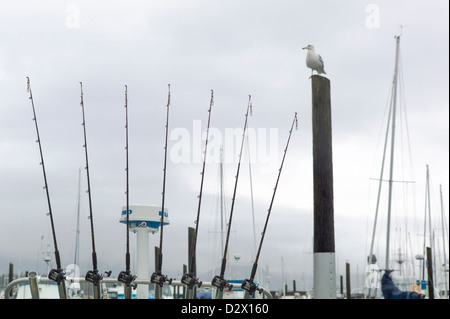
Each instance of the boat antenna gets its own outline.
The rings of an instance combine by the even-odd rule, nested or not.
[[[225,287],[231,289],[233,285],[228,283],[228,281],[224,279],[225,270],[227,261],[228,247],[229,240],[234,207],[236,195],[236,191],[238,182],[241,161],[243,148],[248,121],[248,114],[252,115],[252,106],[251,95],[249,95],[247,110],[245,116],[245,120],[240,151],[238,163],[236,176],[235,177],[235,183],[232,200],[231,208],[228,225],[227,226],[227,233],[221,267],[220,275],[214,277],[211,283],[217,288],[216,298],[221,298]]]
[[[201,178],[200,191],[198,197],[198,206],[197,217],[195,222],[196,226],[192,246],[189,268],[188,272],[183,275],[181,280],[188,288],[192,290],[195,286],[200,287],[203,283],[197,278],[195,278],[196,258],[196,247],[198,234],[201,206],[203,186],[206,160],[207,151],[209,135],[210,121],[211,115],[211,111],[214,101],[213,90],[211,90],[210,107],[209,105],[208,114],[209,112],[208,118],[206,134],[206,138],[204,154],[202,170],[201,174]]]
[[[129,148],[128,137],[128,116],[127,89],[127,85],[125,85],[125,118],[126,140],[126,144],[125,148],[126,152],[126,169],[125,167],[126,175],[126,231],[126,253],[125,257],[126,265],[126,270],[119,273],[118,280],[126,285],[125,294],[125,299],[131,299],[131,288],[136,289],[137,285],[133,283],[137,276],[131,274],[130,267],[130,260],[129,237],[129,175],[129,159],[128,152]]]
[[[86,132],[86,126],[83,93],[83,89],[82,82],[80,82],[80,88],[81,92],[80,99],[81,99],[80,103],[82,110],[82,123],[84,135],[84,140],[85,158],[86,166],[85,166],[87,177],[87,191],[89,203],[89,216],[91,231],[92,250],[92,254],[93,270],[90,270],[86,273],[85,280],[92,283],[94,286],[94,299],[100,299],[100,282],[103,278],[103,275],[99,273],[97,266],[97,256],[95,246],[94,228],[93,219],[93,215],[91,194],[90,179],[88,159],[88,152]],[[111,271],[105,272],[105,276],[110,277]]]
[[[263,242],[267,227],[269,219],[271,213],[274,200],[280,177],[286,155],[290,140],[294,125],[298,128],[298,124],[297,113],[295,113],[294,119],[292,123],[287,142],[284,152],[281,164],[279,170],[278,175],[273,192],[272,198],[269,207],[263,231],[261,234],[261,238],[259,246],[255,260],[252,269],[251,274],[249,279],[244,280],[241,286],[246,292],[246,299],[250,295],[252,295],[257,289],[261,294],[262,290],[253,281],[256,274],[258,263],[259,258]]]
[[[162,274],[163,247],[163,228],[164,224],[165,194],[166,174],[167,154],[168,129],[169,115],[170,102],[171,98],[170,88],[170,84],[168,84],[168,100],[166,108],[167,108],[166,122],[165,129],[165,142],[164,149],[165,153],[164,157],[163,180],[162,200],[161,211],[161,223],[159,252],[157,258],[156,266],[156,270],[151,276],[151,282],[157,284],[161,287],[163,287],[163,284],[167,282],[170,286],[172,279],[167,276]]]
[[[33,121],[35,122],[35,126],[37,137],[36,143],[38,143],[41,161],[40,164],[42,167],[44,182],[44,188],[46,192],[47,201],[48,207],[48,215],[50,219],[52,233],[54,246],[54,250],[56,265],[56,269],[51,269],[47,277],[58,283],[59,289],[60,299],[66,299],[65,278],[65,273],[61,266],[60,256],[57,244],[57,242],[54,221],[53,217],[48,186],[45,167],[42,148],[38,125],[37,119],[31,87],[30,80],[27,76],[27,90],[29,94],[29,98],[31,102],[33,113]]]

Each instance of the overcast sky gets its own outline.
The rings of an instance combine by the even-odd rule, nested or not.
[[[27,94],[26,77],[30,77],[40,132],[58,243],[63,265],[73,263],[78,191],[78,171],[85,167],[79,81],[83,83],[96,246],[100,271],[113,270],[113,277],[125,268],[125,228],[118,221],[125,199],[125,131],[124,86],[128,85],[130,199],[131,203],[161,205],[166,111],[169,83],[171,87],[171,98],[165,206],[169,209],[170,225],[164,229],[164,273],[176,277],[187,262],[187,227],[194,227],[198,204],[203,141],[198,138],[206,127],[211,90],[215,93],[210,125],[213,133],[206,169],[198,239],[198,272],[211,274],[201,280],[210,281],[221,259],[219,227],[219,149],[234,129],[243,129],[249,94],[253,107],[248,127],[254,138],[250,140],[256,236],[253,232],[248,154],[246,147],[242,161],[230,240],[230,254],[241,254],[241,262],[251,262],[254,255],[254,237],[259,242],[291,123],[296,111],[299,119],[298,130],[293,131],[260,258],[260,268],[269,269],[274,280],[283,272],[289,281],[294,279],[311,288],[306,278],[312,275],[313,212],[311,98],[310,70],[305,66],[306,46],[312,43],[325,61],[326,76],[331,82],[336,253],[338,274],[344,274],[346,260],[351,263],[353,272],[363,273],[374,217],[377,182],[380,168],[386,117],[394,67],[395,36],[401,33],[402,119],[396,156],[404,164],[398,164],[394,179],[413,181],[405,186],[415,199],[409,211],[410,222],[392,226],[395,239],[411,233],[412,240],[421,250],[426,164],[430,167],[431,199],[436,236],[440,239],[439,185],[442,185],[444,209],[448,222],[449,166],[449,104],[448,81],[449,33],[448,1],[305,1],[283,0],[205,1],[26,1],[2,1],[0,7],[0,200],[2,206],[0,240],[0,273],[5,273],[10,262],[20,269],[46,271],[40,253],[52,241],[31,105]],[[92,268],[86,174],[82,169],[80,263],[82,274]],[[240,141],[238,137],[233,145],[224,145],[224,169],[227,215],[230,209]],[[153,269],[153,247],[159,245],[159,236],[150,236],[151,273]],[[378,239],[375,252],[383,261],[384,243]],[[131,235],[132,259],[135,253],[135,236]],[[379,239],[384,236],[381,225]]]

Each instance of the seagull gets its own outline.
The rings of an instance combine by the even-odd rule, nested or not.
[[[308,51],[306,59],[306,63],[307,67],[311,68],[311,74],[310,78],[311,78],[313,74],[313,70],[316,70],[318,74],[322,74],[320,73],[327,74],[324,70],[324,63],[322,58],[319,54],[315,52],[314,48],[315,47],[311,44],[307,46],[302,48],[303,49],[307,49]]]

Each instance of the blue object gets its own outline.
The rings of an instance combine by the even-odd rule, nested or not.
[[[422,299],[425,297],[424,296],[415,292],[411,291],[412,292],[402,291],[397,287],[395,285],[390,274],[391,271],[386,271],[382,277],[381,281],[381,285],[384,298],[387,299]]]

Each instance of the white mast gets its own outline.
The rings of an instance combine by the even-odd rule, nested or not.
[[[395,36],[396,42],[396,50],[395,63],[393,83],[392,106],[392,122],[391,145],[390,170],[389,180],[388,207],[387,225],[386,246],[386,254],[385,269],[389,269],[389,260],[390,238],[390,227],[391,215],[392,197],[393,175],[394,150],[395,138],[395,125],[396,109],[398,73],[398,66],[399,48],[400,36]]]

